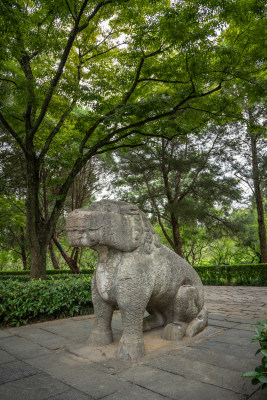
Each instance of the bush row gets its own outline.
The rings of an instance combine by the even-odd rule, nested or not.
[[[61,270],[47,270],[46,273],[46,279],[49,280],[62,279],[66,279],[70,277],[71,276],[77,278],[84,276],[82,275],[92,276],[94,269],[85,269],[81,270],[79,274],[75,274],[69,269],[63,269]],[[29,281],[30,277],[30,271],[28,270],[24,270],[22,271],[0,271],[0,280],[15,280],[23,282]]]
[[[204,285],[237,285],[260,286],[267,286],[267,264],[249,264],[247,265],[236,265],[208,266],[201,266],[195,267],[195,269],[201,278]]]
[[[0,325],[18,325],[37,320],[57,318],[91,313],[93,309],[91,298],[91,276],[85,276],[77,278],[70,275],[68,279],[61,279],[41,281],[35,281],[33,280],[26,282],[4,280],[6,281],[0,281]]]

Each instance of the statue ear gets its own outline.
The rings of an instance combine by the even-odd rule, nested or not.
[[[143,231],[141,226],[140,215],[122,214],[109,212],[104,214],[104,219],[103,223],[104,229],[104,234],[103,243],[110,247],[115,248],[122,251],[129,252],[134,250],[139,247]]]

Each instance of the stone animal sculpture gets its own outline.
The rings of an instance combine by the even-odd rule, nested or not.
[[[95,314],[95,324],[88,342],[93,345],[102,346],[110,344],[113,340],[111,325],[114,306],[118,305],[121,312],[123,331],[117,351],[117,357],[124,359],[137,359],[145,355],[143,332],[155,328],[164,326],[162,337],[168,340],[180,340],[185,336],[192,337],[204,329],[208,322],[207,311],[204,305],[203,285],[197,273],[187,262],[165,246],[161,245],[158,237],[145,215],[137,206],[119,201],[104,200],[93,203],[88,209],[79,209],[72,212],[67,219],[67,229],[69,241],[72,246],[83,246],[92,248],[98,252],[98,265],[92,280],[92,296]],[[144,317],[145,310],[150,314],[145,319]]]

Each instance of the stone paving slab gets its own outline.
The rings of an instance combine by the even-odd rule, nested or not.
[[[169,373],[163,370],[144,365],[139,365],[119,374],[120,377],[131,382],[172,399],[190,399],[194,398],[200,400],[205,400],[209,399],[216,400],[223,400],[242,399],[242,394],[237,395],[231,391],[191,379],[173,373]]]
[[[0,350],[0,365],[6,363],[13,361],[14,361],[16,360],[17,359],[5,351],[4,350]]]
[[[50,332],[30,325],[18,328],[14,328],[13,333],[17,336],[24,338],[27,340],[46,348],[49,349],[55,350],[71,344],[75,342],[74,341]]]
[[[7,337],[0,340],[0,349],[5,350],[5,351],[19,359],[23,360],[38,357],[36,356],[44,355],[48,353],[48,350],[43,347],[42,347],[23,338],[22,338],[15,336],[10,336],[12,337]]]
[[[120,313],[115,311],[112,324],[115,341],[111,345],[100,347],[90,347],[87,340],[94,321],[94,315],[69,318],[39,323],[17,328],[0,329],[0,389],[1,400],[82,400],[102,399],[109,400],[157,400],[165,399],[182,400],[266,400],[266,393],[251,385],[249,379],[240,378],[242,374],[260,364],[260,355],[254,357],[258,345],[250,343],[255,331],[250,325],[266,318],[264,314],[267,310],[267,288],[245,287],[205,287],[206,306],[209,310],[209,326],[192,340],[183,340],[179,342],[166,341],[161,339],[162,328],[145,333],[144,337],[147,355],[137,362],[117,360],[115,356],[122,329]]]
[[[202,362],[213,366],[225,368],[226,367],[234,371],[239,371],[241,376],[244,371],[253,370],[258,364],[259,366],[259,361],[255,357],[251,358],[236,357],[231,354],[218,352],[214,351],[208,351],[204,348],[200,348],[196,346],[192,347],[188,347],[172,352],[172,356],[179,358],[181,357],[186,358],[192,362],[192,367],[194,361]]]
[[[158,357],[145,364],[153,367],[188,379],[213,385],[222,388],[245,394],[251,394],[256,390],[249,380],[242,379],[240,371],[236,371],[231,368],[231,364],[227,363],[224,367],[209,364],[204,361],[199,361],[195,359],[193,362],[185,356],[177,355],[179,356],[167,355],[168,356]]]
[[[19,400],[23,399],[28,400],[45,400],[54,395],[65,392],[69,389],[68,386],[52,378],[49,375],[42,373],[34,375],[25,378],[10,382],[0,385],[0,396],[1,400]]]
[[[37,369],[30,365],[22,361],[14,361],[5,364],[1,364],[0,367],[0,385],[8,382],[13,381],[29,376],[39,373]]]

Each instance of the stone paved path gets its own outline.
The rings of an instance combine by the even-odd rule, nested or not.
[[[159,400],[163,399],[182,400],[232,400],[236,399],[267,400],[267,391],[262,391],[256,386],[252,386],[249,380],[240,377],[243,372],[254,369],[260,363],[259,358],[254,355],[258,345],[250,342],[255,333],[250,324],[267,318],[264,314],[267,310],[267,288],[249,287],[216,287],[206,286],[205,291],[206,304],[209,310],[209,326],[192,341],[184,340],[178,343],[165,341],[160,338],[161,328],[144,334],[147,355],[138,362],[120,361],[114,358],[121,331],[121,320],[119,312],[115,312],[112,323],[115,340],[113,344],[103,347],[93,348],[87,345],[86,341],[93,323],[94,316],[75,317],[35,324],[17,328],[0,329],[0,400],[15,400],[19,399],[30,400],[86,400],[94,399],[117,400]]]

